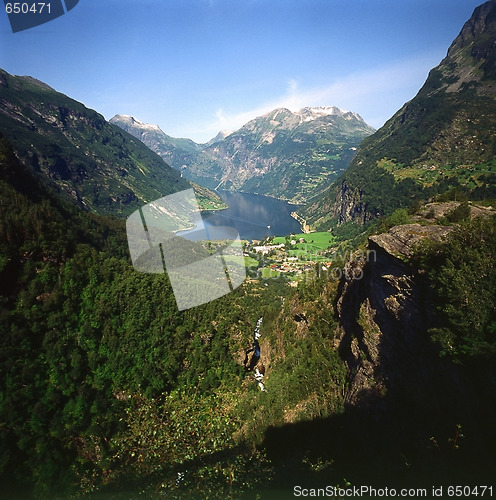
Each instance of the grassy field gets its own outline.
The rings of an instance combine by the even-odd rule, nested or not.
[[[433,164],[428,162],[424,165],[415,165],[407,168],[403,163],[396,164],[393,160],[384,159],[378,162],[378,166],[393,174],[396,180],[402,180],[409,178],[419,181],[425,186],[430,186],[439,180],[440,177],[447,176],[453,176],[457,178],[461,185],[467,186],[471,188],[477,187],[480,183],[478,180],[481,175],[488,175],[496,172],[496,163],[494,159],[481,164],[473,165],[458,165],[454,166]]]
[[[328,257],[322,256],[317,255],[315,250],[305,249],[307,250],[302,249],[298,250],[288,250],[288,257],[298,257],[300,261],[326,262],[330,260]]]
[[[248,267],[257,267],[259,262],[255,259],[254,258],[245,256],[245,266]]]
[[[297,243],[294,247],[303,250],[308,250],[317,251],[324,250],[335,244],[336,238],[329,232],[316,232],[307,234],[302,233],[293,235],[291,239],[299,240],[300,238],[304,238],[306,243]],[[273,239],[273,244],[285,243],[286,241],[284,237],[277,237]]]
[[[266,267],[265,268],[261,268],[261,277],[264,279],[274,278],[279,277],[281,273],[278,271],[270,269],[272,268]]]

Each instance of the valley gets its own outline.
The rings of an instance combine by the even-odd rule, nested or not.
[[[141,140],[178,170],[186,178],[215,190],[231,190],[270,196],[296,203],[303,203],[325,190],[328,185],[344,171],[353,157],[362,139],[375,131],[367,125],[359,115],[330,106],[317,108],[304,108],[296,112],[285,109],[277,109],[251,121],[238,130],[210,143],[198,145],[184,139],[175,139],[167,135],[157,126],[143,123],[135,118],[123,115],[116,115],[110,121]]]
[[[100,113],[32,78],[0,71],[0,488],[8,499],[269,499],[294,497],[294,484],[318,490],[328,487],[419,488],[490,485],[496,470],[496,172],[495,93],[496,0],[478,6],[420,90],[376,132],[357,114],[334,106],[277,108],[203,144],[166,135],[159,127],[120,113],[108,121]],[[206,227],[229,226],[239,233],[243,255],[229,252],[226,238],[210,241],[199,251],[174,253],[199,275],[218,251],[222,272],[206,283],[212,289],[222,282],[227,291],[214,300],[180,310],[166,265],[167,239],[152,245],[154,219],[174,214],[164,205],[145,215],[143,207],[158,198],[194,188]],[[139,224],[139,246],[158,257],[160,272],[139,272],[132,264],[127,223],[132,212]],[[241,256],[247,278],[234,284],[228,265]],[[191,214],[177,225],[191,227]]]

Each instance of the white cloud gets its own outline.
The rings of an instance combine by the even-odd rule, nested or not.
[[[392,65],[363,72],[355,72],[336,79],[328,85],[317,87],[308,86],[294,78],[288,81],[286,91],[280,98],[267,102],[253,108],[235,113],[229,113],[222,109],[218,109],[215,113],[215,119],[197,132],[201,135],[214,137],[220,130],[236,130],[249,121],[274,109],[283,107],[295,111],[304,107],[331,105],[347,110],[357,112],[371,125],[378,128],[400,108],[404,103],[412,98],[424,83],[430,69],[439,63],[439,54],[429,54],[422,57],[400,62]]]

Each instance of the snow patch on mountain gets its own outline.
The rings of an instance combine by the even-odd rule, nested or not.
[[[115,120],[119,120],[133,126],[139,126],[141,129],[157,131],[162,131],[158,125],[154,124],[150,124],[143,122],[136,118],[130,115],[123,115],[119,114],[115,116],[109,121]]]
[[[347,120],[357,119],[362,121],[362,118],[356,113],[350,112],[339,108],[335,106],[322,106],[318,107],[305,107],[293,113],[302,117],[302,121],[307,122],[326,116],[338,116],[342,117]]]
[[[224,130],[219,132],[216,136],[206,143],[205,146],[209,146],[217,142],[221,141],[230,135],[235,131],[232,130]]]

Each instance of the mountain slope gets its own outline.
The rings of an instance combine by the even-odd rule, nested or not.
[[[183,165],[191,163],[196,156],[203,150],[202,146],[189,139],[174,138],[164,133],[157,125],[147,124],[131,116],[117,114],[108,121],[118,126],[133,136],[137,138],[165,160],[168,164],[176,169],[180,170]]]
[[[214,323],[223,332],[212,342],[214,328],[211,321],[204,320],[200,311],[179,313],[167,275],[135,272],[130,262],[124,220],[85,212],[53,191],[17,158],[10,143],[0,133],[0,320],[2,341],[0,351],[0,484],[3,499],[68,498],[83,495],[86,471],[95,471],[91,461],[109,456],[103,442],[107,443],[125,428],[119,423],[126,413],[125,408],[135,397],[121,397],[130,390],[146,397],[153,391],[157,397],[175,386],[182,371],[181,365],[194,351],[201,364],[200,371],[205,369],[205,361],[213,361],[218,376],[228,367],[236,374],[236,364],[228,355],[226,331],[241,324],[234,317],[239,309],[223,302],[225,313]],[[207,346],[188,346],[200,331],[188,318],[195,322],[194,316],[199,316],[209,341]],[[212,433],[219,449],[226,444],[215,428]],[[187,374],[190,378],[197,368],[186,360]],[[194,411],[192,415],[179,417],[190,429]],[[211,345],[215,345],[215,354],[210,354]],[[202,387],[196,392],[201,398]]]
[[[213,189],[235,190],[272,196],[297,202],[304,201],[317,194],[348,166],[361,140],[374,131],[357,114],[343,111],[335,107],[305,108],[295,113],[283,108],[275,110],[251,121],[234,133],[220,133],[206,145],[199,145],[187,139],[175,139],[165,134],[158,126],[146,124],[132,117],[117,115],[110,120],[142,141],[173,166],[180,170],[184,177]]]
[[[128,213],[137,207],[159,197],[192,186],[142,143],[116,126],[109,123],[99,114],[80,103],[54,90],[47,85],[29,77],[12,76],[0,69],[0,130],[12,145],[16,154],[38,177],[43,179],[82,207],[102,213]]]
[[[476,9],[448,50],[447,57],[431,71],[424,85],[414,99],[407,103],[375,134],[363,141],[356,156],[343,176],[331,186],[330,192],[301,212],[313,225],[328,226],[331,221],[346,222],[351,221],[364,222],[380,214],[387,214],[399,206],[406,206],[416,199],[424,198],[456,188],[460,188],[476,199],[495,197],[496,165],[494,158],[496,147],[496,2],[491,0]]]
[[[374,131],[356,114],[342,111],[334,107],[324,108],[305,108],[295,113],[283,108],[275,110],[251,121],[237,131],[229,135],[223,140],[208,147],[192,166],[186,170],[186,176],[198,181],[209,182],[208,186],[267,195],[298,202],[304,201],[318,193],[333,179],[347,167],[362,139]]]

